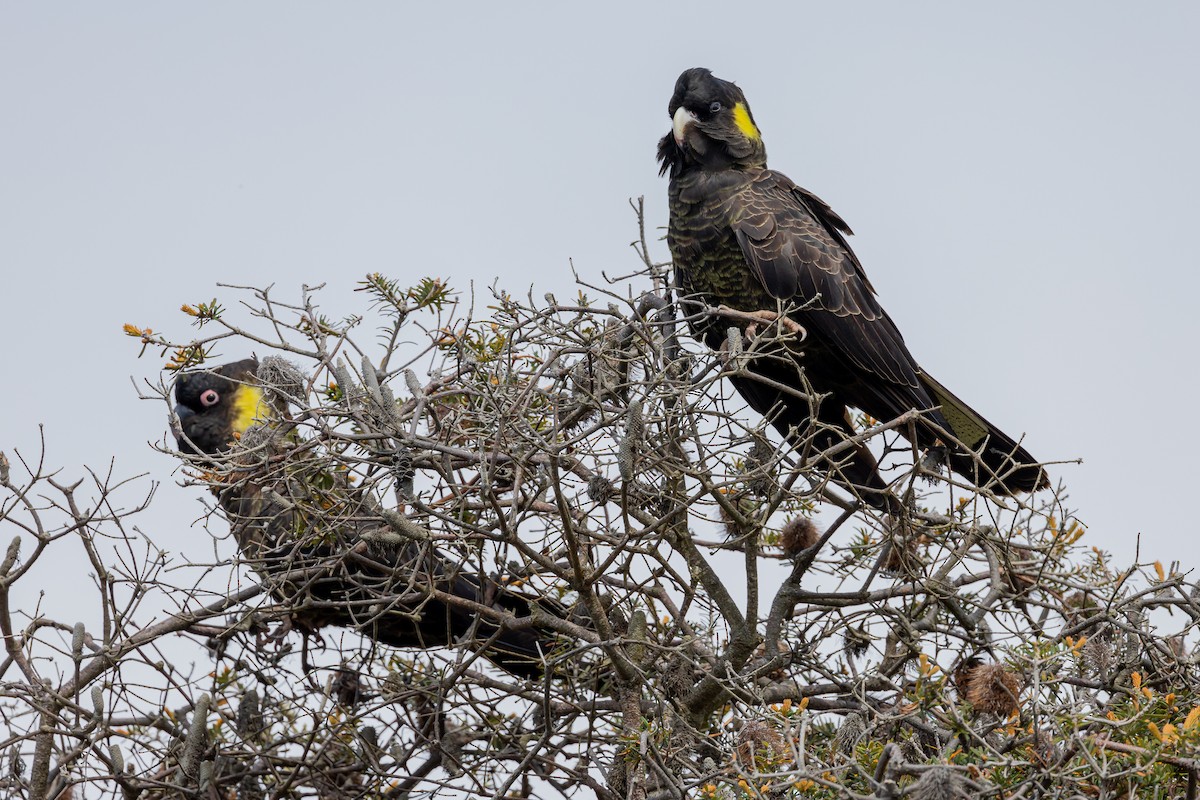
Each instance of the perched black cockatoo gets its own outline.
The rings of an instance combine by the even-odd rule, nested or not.
[[[543,676],[547,657],[557,644],[556,635],[531,623],[534,605],[556,614],[567,613],[557,601],[519,594],[506,585],[468,569],[428,543],[410,540],[384,549],[372,544],[372,532],[389,528],[371,498],[335,474],[307,460],[295,465],[285,456],[262,458],[266,443],[249,447],[243,460],[232,446],[254,426],[275,426],[277,405],[258,380],[259,361],[249,359],[178,375],[175,386],[178,445],[193,460],[217,470],[214,489],[229,520],[243,555],[279,600],[294,607],[293,621],[313,630],[330,624],[351,627],[382,643],[403,648],[469,647],[509,673],[525,677]],[[311,579],[295,580],[294,574],[313,570]],[[270,443],[269,437],[257,437],[257,442]]]
[[[1047,487],[1047,473],[1030,453],[922,370],[907,348],[896,325],[880,305],[857,257],[845,240],[852,230],[824,201],[768,167],[763,140],[742,90],[699,67],[681,74],[667,107],[673,128],[658,144],[661,173],[669,173],[669,243],[683,306],[689,310],[693,333],[713,349],[721,349],[731,322],[697,307],[727,307],[741,312],[784,311],[807,335],[787,339],[753,359],[748,371],[730,378],[739,393],[786,437],[799,441],[816,430],[814,445],[823,450],[854,433],[847,408],[856,408],[884,422],[915,409],[923,413],[913,427],[899,429],[921,449],[944,455],[953,471],[1001,496]],[[894,503],[871,452],[860,444],[835,464],[824,464],[836,480],[873,505],[890,508]],[[827,395],[818,406],[786,389],[804,391],[801,370],[813,392]]]

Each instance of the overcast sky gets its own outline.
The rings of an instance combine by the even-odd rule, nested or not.
[[[1196,395],[1198,154],[1200,4],[1072,3],[603,3],[524,7],[516,3],[0,3],[0,316],[5,374],[0,449],[38,455],[38,425],[44,423],[48,463],[74,479],[87,464],[126,476],[144,472],[167,483],[141,528],[166,550],[212,549],[193,522],[198,490],[171,486],[174,462],[148,447],[167,427],[162,406],[138,401],[129,378],[155,375],[160,359],[143,357],[120,330],[125,321],[183,335],[179,304],[226,296],[216,282],[268,285],[292,297],[302,284],[328,283],[324,299],[337,313],[363,309],[354,282],[374,270],[405,280],[438,274],[459,288],[494,282],[519,293],[567,290],[570,260],[586,279],[633,271],[635,226],[626,198],[646,195],[650,225],[666,225],[666,181],[656,176],[655,143],[669,128],[666,104],[681,70],[703,65],[744,87],[775,167],[827,200],[856,230],[853,243],[884,303],[923,367],[1044,459],[1083,459],[1083,465],[1058,467],[1094,543],[1129,561],[1140,532],[1143,558],[1200,563],[1191,502],[1200,434],[1190,412]]]

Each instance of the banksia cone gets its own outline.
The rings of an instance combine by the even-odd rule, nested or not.
[[[1021,689],[1021,681],[1001,664],[987,664],[973,668],[966,676],[966,698],[977,713],[990,713],[1005,719],[1018,711],[1018,696]]]
[[[844,645],[848,654],[854,657],[860,657],[865,654],[873,640],[873,638],[865,628],[858,627],[856,628],[848,628],[844,634]]]
[[[1034,552],[1026,548],[1013,548],[1001,566],[1001,571],[1013,592],[1018,595],[1022,595],[1035,587],[1037,582],[1036,573],[1038,567],[1037,556]]]
[[[1101,630],[1086,639],[1081,652],[1081,664],[1086,671],[1097,676],[1103,681],[1107,680],[1114,665],[1115,659],[1115,650],[1112,636],[1109,631]]]
[[[635,472],[635,441],[628,436],[624,436],[619,441],[617,457],[617,462],[622,481],[629,483],[634,480]]]
[[[735,540],[753,536],[757,538],[761,535],[761,525],[756,522],[756,503],[746,495],[742,493],[730,493],[725,496],[732,502],[736,512],[732,513],[723,505],[718,507],[718,514],[729,538]],[[740,522],[734,514],[742,516]]]
[[[779,731],[766,722],[758,720],[752,720],[745,723],[739,732],[736,752],[739,763],[744,769],[755,771],[767,771],[789,759],[786,741]]]
[[[962,778],[956,771],[944,766],[936,766],[924,772],[919,779],[909,789],[908,796],[915,800],[966,800],[969,796]]]
[[[306,393],[307,377],[301,369],[287,359],[277,356],[267,356],[262,359],[256,372],[258,379],[264,387],[274,392],[280,401],[302,403]]]
[[[759,495],[765,495],[770,492],[773,482],[770,468],[776,455],[776,450],[763,440],[758,438],[745,459],[746,486],[752,492]]]
[[[238,734],[245,740],[254,740],[263,729],[263,718],[258,693],[253,689],[247,689],[243,695],[239,704],[236,726]]]
[[[784,679],[786,675],[786,668],[791,662],[791,650],[787,643],[781,640],[776,643],[776,655],[783,657],[780,666],[765,676],[771,680],[779,681]],[[766,661],[768,654],[765,642],[759,644],[754,653],[754,659]]]
[[[912,574],[919,563],[916,540],[912,535],[896,534],[885,545],[888,549],[881,565],[882,572],[890,577],[902,577]]]
[[[332,693],[339,704],[348,709],[353,709],[365,698],[366,692],[357,671],[342,669],[337,672],[332,684]]]
[[[785,555],[789,557],[795,557],[801,552],[816,544],[820,537],[816,526],[811,519],[804,517],[793,517],[782,526],[780,537],[780,544]]]
[[[612,482],[600,474],[593,474],[589,479],[587,485],[587,494],[590,499],[597,503],[603,504],[608,502],[614,495],[615,491]]]
[[[960,699],[966,700],[969,684],[970,673],[983,664],[982,659],[976,656],[972,656],[965,659],[953,670],[952,677],[953,684]]]
[[[1067,624],[1073,627],[1092,618],[1102,618],[1104,613],[1095,598],[1082,592],[1075,592],[1067,597],[1063,603],[1063,609]]]
[[[832,743],[834,754],[840,753],[847,755],[852,755],[855,747],[865,734],[866,730],[866,719],[862,712],[853,712],[846,716],[836,733]]]

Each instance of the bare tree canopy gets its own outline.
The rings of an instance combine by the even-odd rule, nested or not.
[[[848,440],[809,435],[786,442],[728,391],[754,357],[796,332],[783,315],[687,309],[725,332],[715,352],[681,336],[679,309],[642,236],[643,270],[567,298],[516,297],[498,289],[475,307],[435,278],[407,286],[375,274],[363,280],[360,316],[326,319],[312,289],[290,302],[265,289],[226,287],[224,301],[184,306],[199,336],[172,338],[129,325],[144,353],[170,358],[147,413],[170,415],[182,437],[180,479],[208,498],[215,558],[191,573],[136,527],[150,489],[98,473],[71,484],[39,459],[7,458],[0,469],[0,513],[8,551],[0,567],[5,790],[12,797],[266,798],[319,797],[879,798],[1196,796],[1200,687],[1193,654],[1200,588],[1186,571],[1154,560],[1122,567],[1088,546],[1062,488],[1020,498],[993,496],[926,463],[902,434],[923,418],[916,410],[883,423],[861,417]],[[36,579],[36,568],[80,547],[88,557],[103,623],[97,628],[10,606],[12,587]],[[857,445],[870,447],[892,491],[906,503],[903,521],[889,517],[832,483],[824,466]]]

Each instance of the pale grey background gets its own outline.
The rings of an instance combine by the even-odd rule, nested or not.
[[[1196,562],[1193,466],[1200,438],[1191,416],[1196,358],[1197,83],[1200,6],[1193,3],[722,3],[549,5],[353,3],[6,3],[0,6],[0,323],[5,381],[0,449],[37,456],[39,423],[46,424],[47,460],[73,479],[88,465],[167,481],[141,528],[166,550],[212,554],[207,537],[193,527],[198,490],[172,486],[173,461],[148,447],[166,431],[161,406],[137,401],[128,377],[154,375],[160,359],[142,358],[120,328],[126,322],[182,333],[181,303],[211,299],[217,281],[276,286],[289,297],[304,283],[328,282],[325,301],[334,313],[356,310],[355,280],[375,269],[404,280],[439,274],[460,288],[494,281],[517,292],[567,289],[570,259],[587,279],[632,271],[635,227],[626,199],[644,193],[652,225],[666,224],[665,181],[656,175],[655,142],[670,127],[665,107],[680,70],[701,64],[744,87],[767,142],[772,164],[831,203],[858,232],[853,242],[888,309],[924,367],[1045,459],[1084,459],[1083,465],[1058,467],[1094,543],[1129,562],[1140,532],[1143,558]],[[85,573],[63,569],[47,602],[69,602],[62,588]]]

